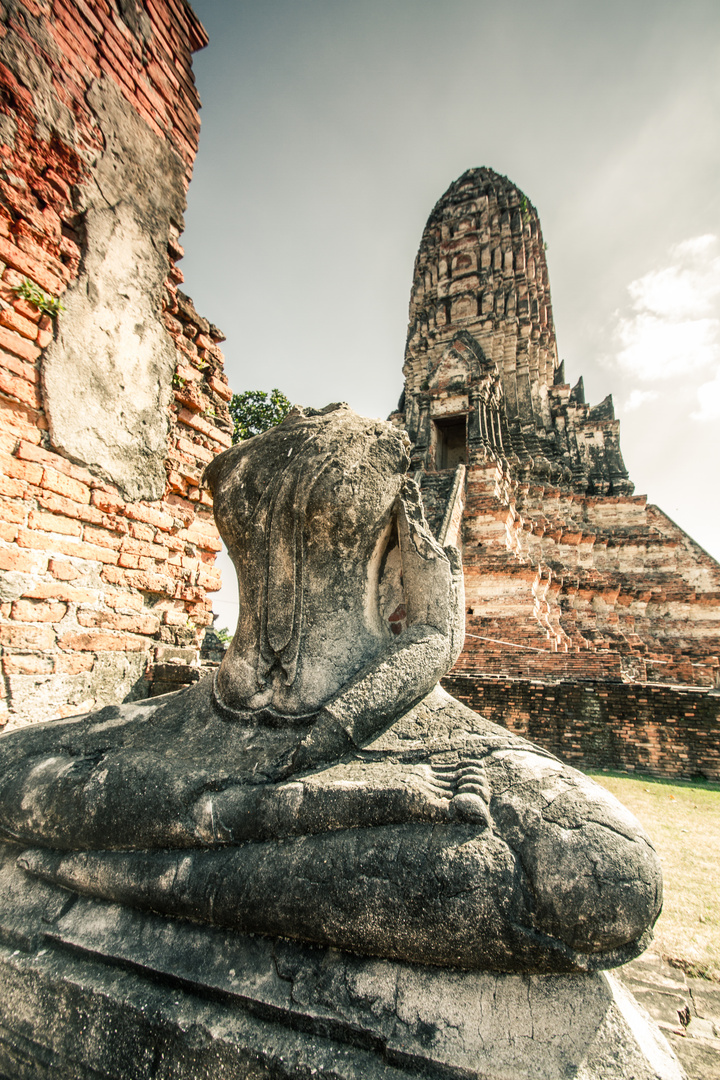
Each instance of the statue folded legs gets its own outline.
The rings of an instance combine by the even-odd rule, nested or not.
[[[220,455],[207,469],[217,522],[238,571],[240,610],[237,632],[216,676],[178,693],[16,731],[0,738],[0,833],[26,846],[20,862],[30,872],[86,894],[217,925],[324,944],[368,955],[460,968],[516,972],[571,972],[616,966],[643,950],[661,906],[662,882],[657,856],[637,821],[606,791],[537,747],[486,721],[437,686],[463,647],[462,565],[455,547],[439,545],[426,528],[418,488],[407,476],[407,437],[389,424],[362,419],[341,405],[318,412],[295,410],[281,425]]]

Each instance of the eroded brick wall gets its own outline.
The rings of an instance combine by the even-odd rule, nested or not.
[[[174,212],[166,223],[167,251],[154,308],[155,330],[168,355],[158,399],[161,486],[150,498],[132,497],[132,476],[115,479],[93,461],[61,451],[52,439],[45,358],[63,353],[63,337],[73,333],[73,291],[91,293],[93,195],[101,162],[107,167],[113,137],[105,102],[146,133],[154,152],[176,162],[181,207],[199,141],[198,101],[191,69],[192,52],[206,43],[203,29],[183,0],[93,0],[10,0],[0,4],[0,566],[0,639],[2,666],[0,721],[31,722],[149,693],[148,677],[165,664],[195,662],[203,630],[211,621],[209,592],[220,587],[214,560],[220,544],[213,521],[210,497],[200,486],[201,471],[216,453],[230,445],[229,388],[223,373],[220,332],[195,312],[192,302],[179,291],[182,215]],[[66,302],[69,310],[56,321],[13,291],[26,279]],[[86,423],[90,399],[78,393],[76,403],[78,430]],[[141,171],[139,181],[151,190],[159,178]],[[135,388],[123,387],[129,403]],[[112,414],[106,441],[112,444]],[[112,300],[112,281],[103,285]]]
[[[442,680],[449,693],[480,713],[556,754],[560,759],[578,768],[631,770],[659,777],[703,778],[720,782],[720,692],[709,689],[598,681],[588,678],[552,684],[539,681],[450,674]]]

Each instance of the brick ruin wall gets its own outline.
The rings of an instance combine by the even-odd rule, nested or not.
[[[198,100],[191,69],[192,52],[206,45],[205,33],[184,0],[1,0],[0,9],[0,567],[1,722],[22,723],[68,715],[110,702],[146,695],[168,665],[196,664],[201,637],[212,620],[209,593],[221,584],[213,562],[220,547],[209,496],[199,483],[204,466],[231,443],[228,404],[231,393],[224,375],[219,331],[202,318],[180,289],[182,211],[199,139]],[[25,281],[62,300],[66,310],[55,319],[18,294]]]
[[[717,687],[720,649],[720,573],[717,563],[657,507],[649,504],[644,496],[625,495],[601,496],[562,491],[549,485],[516,484],[513,491],[503,490],[501,470],[496,466],[475,468],[468,486],[464,552],[468,638],[457,670],[557,681],[573,677]]]
[[[454,696],[489,719],[555,753],[559,758],[578,768],[633,771],[658,777],[712,780],[720,783],[720,693],[709,689],[576,679],[550,684],[539,680],[465,675],[453,672],[443,679],[443,685]]]
[[[463,653],[443,685],[470,707],[552,751],[575,767],[635,770],[657,776],[720,780],[720,715],[717,564],[658,509],[636,495],[597,498],[553,492],[537,486],[524,493],[523,507],[487,494],[491,483],[482,484],[478,470],[467,496],[473,516],[466,523],[464,558],[466,590],[466,640]],[[557,505],[567,503],[560,527],[557,522]]]

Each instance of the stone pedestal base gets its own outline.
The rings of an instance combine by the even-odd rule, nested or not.
[[[322,1078],[337,1080],[387,1080],[418,1076],[470,1080],[679,1080],[685,1075],[659,1031],[612,976],[522,976],[458,972],[362,958],[326,949],[216,930],[79,897],[28,877],[14,865],[18,849],[4,846],[0,866],[0,1076],[9,1080],[100,1080],[211,1080]]]

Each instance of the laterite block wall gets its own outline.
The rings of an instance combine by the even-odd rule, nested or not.
[[[579,768],[628,770],[660,777],[702,778],[720,782],[720,691],[703,688],[600,681],[547,682],[449,674],[442,683],[450,693],[491,720],[555,753],[562,760]]]

